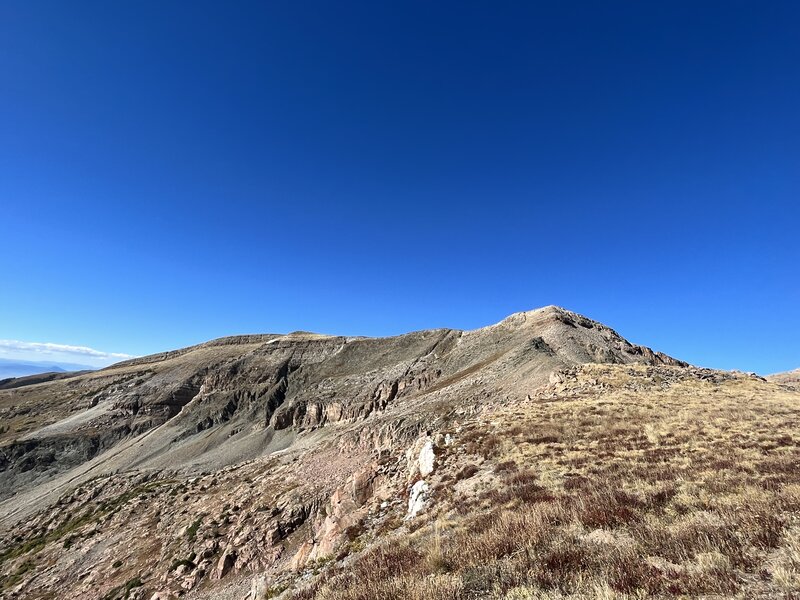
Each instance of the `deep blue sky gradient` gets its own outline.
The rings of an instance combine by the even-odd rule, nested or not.
[[[800,367],[800,3],[794,2],[328,2],[138,2],[10,0],[0,6],[0,338],[67,343],[141,355],[229,334],[304,329],[330,333],[384,335],[431,327],[475,328],[541,305],[558,304],[603,321],[630,339],[705,366],[770,372]]]

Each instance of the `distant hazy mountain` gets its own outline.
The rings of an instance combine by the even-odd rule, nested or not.
[[[0,379],[25,376],[49,372],[65,372],[72,371],[93,370],[96,368],[89,366],[80,364],[56,362],[21,361],[8,359],[0,359]]]

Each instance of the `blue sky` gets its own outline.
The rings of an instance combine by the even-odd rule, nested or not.
[[[513,312],[556,303],[609,324],[630,339],[704,366],[770,372],[800,367],[800,206],[800,4],[793,2],[360,2],[60,2],[9,0],[0,6],[0,338],[140,355],[236,333],[302,330],[380,336],[429,327],[473,328],[494,322]]]

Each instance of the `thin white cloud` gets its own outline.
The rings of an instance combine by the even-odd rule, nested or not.
[[[122,359],[135,358],[135,356],[123,353],[104,352],[89,347],[60,344],[45,342],[28,342],[16,340],[0,340],[0,351],[21,352],[29,352],[49,355],[56,354],[65,354],[111,360],[116,359]]]

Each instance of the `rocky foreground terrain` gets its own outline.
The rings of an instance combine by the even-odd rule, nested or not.
[[[714,598],[799,598],[800,589],[800,390],[790,380],[700,369],[629,342],[597,322],[554,306],[514,315],[495,325],[473,331],[434,330],[381,339],[333,337],[302,333],[234,337],[122,363],[97,372],[6,384],[0,395],[0,597],[19,599],[328,599],[478,599],[697,597]]]

